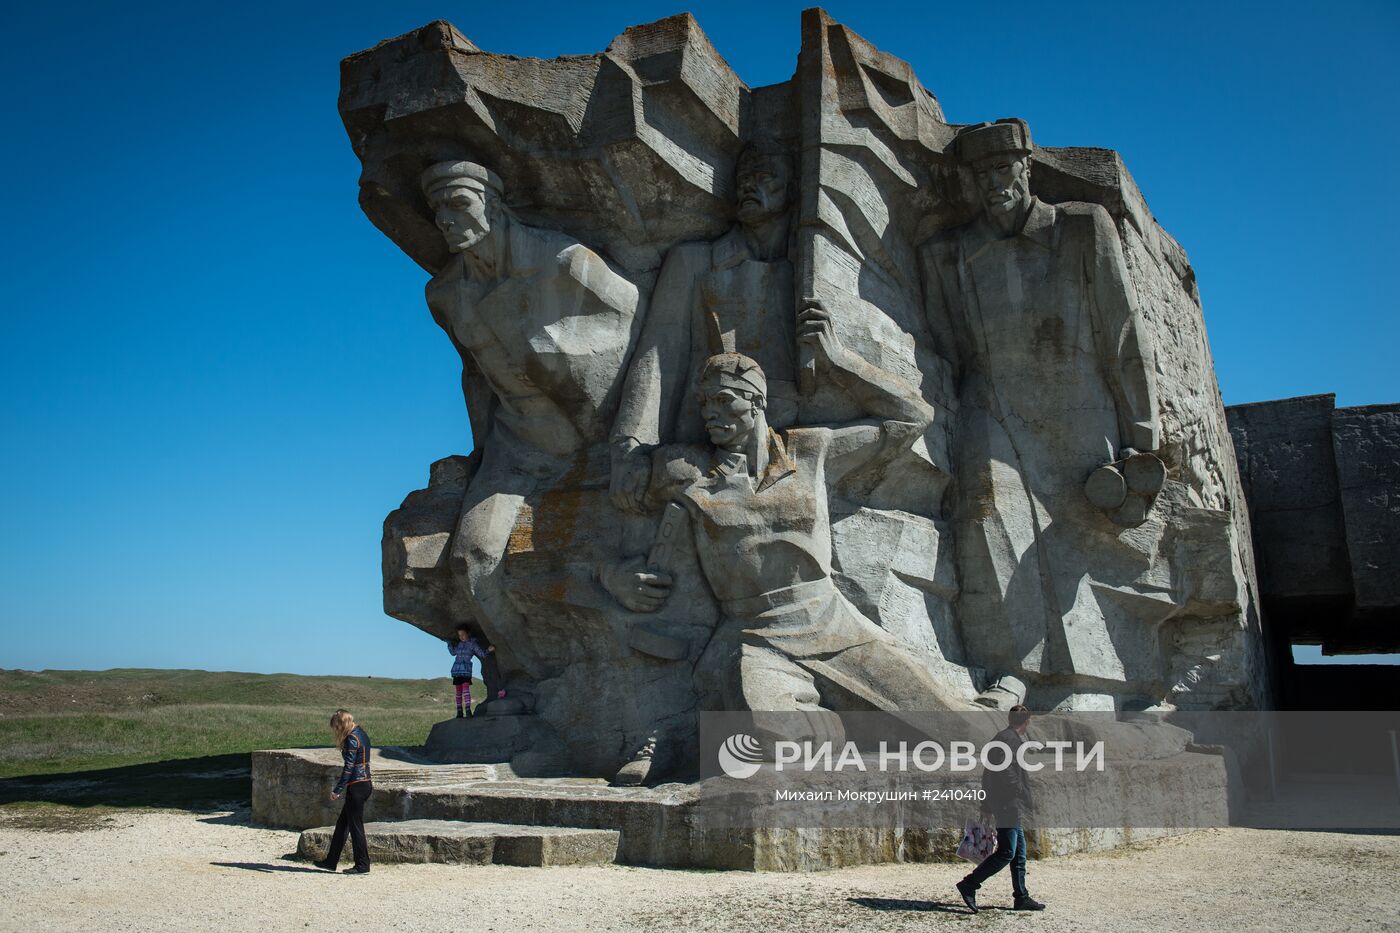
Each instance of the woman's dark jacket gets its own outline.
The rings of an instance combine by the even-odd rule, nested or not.
[[[369,782],[371,778],[369,757],[370,758],[371,747],[369,736],[358,726],[347,735],[343,747],[344,766],[333,792],[339,794],[343,793],[348,785],[363,782]]]

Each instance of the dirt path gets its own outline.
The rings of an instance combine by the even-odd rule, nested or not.
[[[309,929],[503,931],[566,930],[742,930],[781,931],[961,929],[1070,930],[1400,930],[1400,836],[1214,829],[1117,853],[1075,856],[1030,863],[1030,891],[1051,906],[1038,916],[996,909],[969,916],[951,890],[962,869],[955,865],[888,865],[802,875],[670,871],[623,867],[541,869],[381,864],[367,877],[332,876],[283,857],[295,849],[296,833],[249,827],[244,814],[125,812],[87,823],[83,832],[57,832],[23,827],[8,811],[0,811],[0,930],[116,931]],[[989,907],[1009,907],[1009,882],[1003,874],[984,887],[982,899]]]

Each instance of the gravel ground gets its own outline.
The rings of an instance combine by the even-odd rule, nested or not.
[[[295,850],[296,833],[250,827],[245,813],[123,812],[75,823],[79,831],[40,830],[11,811],[0,811],[0,930],[114,931],[311,929],[500,931],[689,930],[923,930],[940,927],[1064,930],[1400,930],[1400,836],[1234,829],[1205,831],[1113,853],[1064,857],[1029,864],[1030,891],[1050,905],[1042,915],[1010,912],[1009,879],[1001,874],[982,889],[985,911],[968,915],[951,888],[964,869],[958,865],[885,865],[801,875],[674,871],[614,866],[536,869],[494,866],[380,865],[364,877],[331,876],[285,856]]]

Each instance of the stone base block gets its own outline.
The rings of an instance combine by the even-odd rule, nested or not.
[[[617,862],[656,867],[779,871],[806,871],[891,862],[953,861],[961,826],[804,827],[720,828],[705,825],[699,784],[672,784],[649,788],[617,788],[592,778],[519,778],[505,766],[430,764],[417,749],[379,749],[374,764],[375,791],[367,807],[367,819],[378,822],[447,821],[512,825],[538,831],[542,826],[606,830],[618,833]],[[1116,782],[1106,782],[1068,775],[1064,786],[1046,792],[1079,795],[1087,807],[1094,795],[1129,795],[1149,780],[1168,792],[1155,794],[1156,826],[1037,830],[1028,834],[1032,857],[1104,850],[1229,822],[1226,766],[1221,755],[1190,752],[1122,770]],[[340,806],[325,799],[338,773],[338,756],[333,749],[289,749],[253,752],[253,821],[298,830],[333,825]]]
[[[416,819],[404,821],[367,823],[365,829],[371,862],[476,864],[494,864],[534,867],[612,863],[616,859],[620,836],[617,831],[439,820]],[[334,826],[303,830],[298,845],[298,853],[306,858],[319,860],[326,857]]]
[[[508,764],[511,773],[523,777],[559,777],[567,772],[568,757],[563,744],[555,731],[536,715],[480,715],[442,721],[434,725],[421,752],[423,757],[440,763]]]

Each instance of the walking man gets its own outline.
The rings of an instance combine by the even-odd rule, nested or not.
[[[1032,801],[1027,774],[1016,755],[1023,742],[1032,715],[1026,706],[1017,704],[1008,713],[1009,726],[995,736],[993,741],[1004,742],[1011,751],[1010,764],[1002,771],[987,770],[983,787],[986,794],[983,806],[983,821],[994,821],[997,828],[997,846],[994,852],[956,886],[964,902],[973,913],[977,913],[976,892],[982,883],[1010,864],[1015,910],[1042,911],[1046,906],[1030,897],[1025,880],[1027,845],[1022,821],[1031,811]]]

